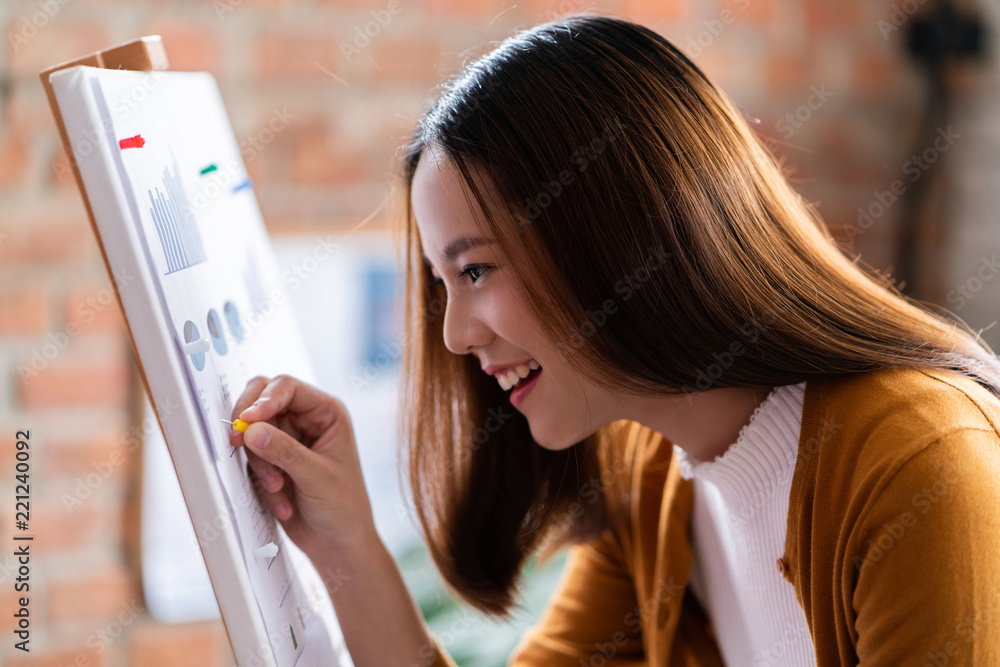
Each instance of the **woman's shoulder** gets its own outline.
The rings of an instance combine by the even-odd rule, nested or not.
[[[941,488],[943,471],[947,470],[949,480],[978,480],[983,467],[1000,471],[1000,399],[968,377],[949,371],[893,367],[860,374],[833,378],[807,384],[804,415],[793,488],[793,512],[802,511],[803,504],[823,502],[825,521],[854,523],[870,513],[876,502],[898,513],[912,509],[927,488]]]
[[[822,450],[824,441],[839,440],[842,445],[827,447],[827,454],[845,453],[856,448],[847,443],[866,444],[860,455],[905,457],[952,433],[968,429],[992,432],[1000,436],[1000,399],[969,377],[953,371],[894,366],[869,372],[829,377],[821,381],[807,383],[802,426],[801,441],[818,440],[817,447]]]

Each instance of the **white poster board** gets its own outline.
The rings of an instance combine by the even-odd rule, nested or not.
[[[229,446],[227,419],[239,393],[252,376],[289,374],[312,383],[313,376],[242,158],[214,79],[206,73],[113,70],[79,66],[52,73],[51,82],[109,268],[116,283],[126,319],[236,657],[240,667],[352,665],[322,577],[249,487],[244,449]],[[279,546],[276,557],[255,557],[254,549],[269,543]]]

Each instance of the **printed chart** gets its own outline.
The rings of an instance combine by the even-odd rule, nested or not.
[[[258,500],[250,485],[245,450],[229,445],[230,426],[221,421],[230,418],[235,400],[252,377],[289,374],[313,383],[312,370],[280,279],[259,209],[214,80],[209,75],[194,73],[147,73],[88,69],[105,140],[112,148],[110,171],[121,181],[146,263],[154,277],[163,314],[172,327],[177,354],[185,369],[188,387],[198,403],[210,455],[228,506],[228,520],[236,529],[244,563],[267,631],[260,664],[272,659],[280,666],[351,665],[323,578],[287,536],[271,512]]]

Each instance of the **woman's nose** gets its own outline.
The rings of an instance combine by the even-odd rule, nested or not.
[[[485,346],[495,338],[495,333],[463,305],[452,300],[446,305],[443,329],[444,342],[447,349],[455,354],[465,354],[470,352],[472,348]]]

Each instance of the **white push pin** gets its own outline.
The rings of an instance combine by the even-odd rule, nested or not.
[[[211,346],[209,339],[205,338],[186,343],[183,347],[185,354],[190,355],[194,355],[207,352]]]
[[[257,548],[253,551],[255,558],[260,559],[272,558],[278,554],[279,548],[275,543],[272,542]]]

